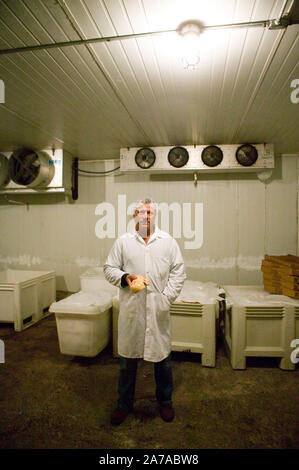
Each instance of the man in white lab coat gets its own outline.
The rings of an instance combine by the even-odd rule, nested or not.
[[[143,199],[137,203],[134,216],[135,220],[135,230],[124,234],[115,241],[104,266],[104,274],[107,281],[120,288],[120,309],[118,321],[118,352],[120,356],[120,371],[118,391],[119,395],[118,406],[112,415],[111,424],[120,424],[133,409],[137,365],[138,357],[154,363],[154,372],[156,384],[156,397],[159,404],[159,409],[162,419],[166,421],[172,421],[174,417],[174,410],[172,404],[172,394],[173,388],[170,358],[171,349],[170,306],[179,295],[186,277],[183,259],[178,245],[175,239],[155,225],[157,206],[152,199]],[[139,274],[149,281],[149,285],[136,293],[132,293],[130,286]]]

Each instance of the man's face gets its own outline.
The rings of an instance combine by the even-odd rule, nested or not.
[[[136,227],[138,231],[145,235],[147,235],[153,231],[154,227],[155,215],[155,211],[154,207],[149,204],[145,204],[145,205],[139,207],[137,211],[135,213]]]

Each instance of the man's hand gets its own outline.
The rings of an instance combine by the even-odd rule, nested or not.
[[[134,274],[135,278],[133,281],[131,281],[129,285],[131,292],[135,294],[136,293],[142,290],[147,286],[149,285],[149,283],[147,279],[146,279],[141,275],[135,276]]]
[[[133,280],[137,278],[137,275],[132,274],[128,274],[130,275],[127,275],[125,279],[126,279],[127,284],[130,286]]]

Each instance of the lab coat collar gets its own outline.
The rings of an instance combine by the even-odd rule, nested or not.
[[[155,228],[155,229],[150,238],[148,242],[148,244],[155,240],[157,238],[165,238],[170,236],[165,232],[161,231],[156,225]],[[134,236],[138,239],[144,243],[146,243],[145,242],[138,232],[137,232],[135,228],[134,232]]]

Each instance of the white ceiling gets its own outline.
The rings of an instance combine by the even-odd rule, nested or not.
[[[284,29],[270,30],[266,27],[239,28],[205,31],[201,38],[200,64],[195,71],[186,71],[183,67],[176,33],[57,48],[0,55],[0,78],[5,82],[5,103],[0,105],[0,151],[8,151],[23,145],[37,149],[53,147],[66,149],[82,159],[118,158],[120,147],[270,142],[275,144],[275,154],[299,152],[298,114],[299,106],[290,101],[291,81],[299,78],[298,58],[299,54],[298,35],[299,25],[291,25]],[[274,0],[0,0],[0,50],[5,49],[74,40],[176,29],[179,23],[188,19],[197,19],[209,25],[277,19],[284,5],[286,14],[294,1]]]

